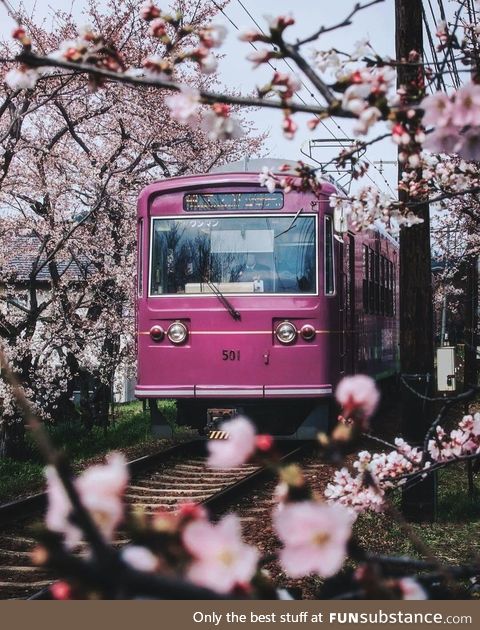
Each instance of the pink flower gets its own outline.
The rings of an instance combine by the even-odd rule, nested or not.
[[[136,545],[128,545],[122,549],[121,556],[125,563],[126,563],[138,571],[151,572],[155,572],[159,567],[159,559],[148,549],[144,547]]]
[[[199,59],[199,64],[201,72],[205,74],[212,74],[217,69],[218,63],[217,58],[213,54],[209,54]]]
[[[459,130],[455,127],[450,125],[438,128],[432,133],[428,134],[423,145],[424,148],[430,151],[438,153],[445,153],[449,154],[454,152],[458,144],[460,136],[459,135]]]
[[[357,413],[361,415],[365,418],[371,417],[376,409],[380,398],[379,392],[373,379],[365,375],[357,375],[343,378],[338,385],[335,393],[336,399],[341,406],[343,411],[343,415],[348,419],[353,414]]]
[[[297,125],[291,116],[285,116],[283,121],[282,128],[284,136],[288,139],[293,139],[298,127]]]
[[[295,23],[295,19],[290,15],[286,15],[275,17],[269,16],[265,16],[269,25],[269,28],[273,31],[283,31],[287,27]]]
[[[160,16],[160,11],[154,4],[151,0],[146,0],[140,8],[140,14],[141,18],[147,21],[150,21]]]
[[[169,108],[172,118],[183,124],[190,124],[196,120],[197,118],[196,114],[199,107],[199,92],[192,88],[183,85],[180,92],[174,95],[165,98],[165,102]]]
[[[402,599],[407,600],[424,600],[428,599],[427,594],[423,588],[415,579],[409,577],[405,577],[398,580],[397,585],[402,595]]]
[[[82,473],[74,483],[82,503],[89,512],[100,532],[106,540],[111,540],[114,532],[123,517],[123,511],[122,496],[128,481],[128,473],[124,456],[118,453],[111,453],[107,458],[107,464],[92,466]],[[48,499],[48,507],[46,517],[46,525],[52,531],[58,532],[64,535],[66,546],[73,547],[81,541],[82,533],[79,528],[70,522],[71,506],[69,499],[55,469],[48,466],[46,470]]]
[[[256,31],[252,29],[252,30],[241,32],[238,38],[240,41],[249,42],[255,42],[257,41],[268,42],[270,39],[260,32]]]
[[[12,33],[12,37],[17,40],[24,46],[30,46],[31,44],[31,40],[26,31],[24,27],[20,25],[20,26],[16,27]]]
[[[424,98],[419,106],[424,110],[423,120],[422,121],[425,126],[429,125],[442,126],[449,125],[453,107],[452,103],[448,95],[443,92],[438,92]]]
[[[300,89],[301,85],[300,81],[294,74],[275,72],[272,81],[272,85],[278,86],[284,88],[281,93],[282,98],[286,99],[291,98],[296,91]]]
[[[167,34],[166,23],[162,18],[158,17],[150,22],[149,30],[149,34],[155,37],[161,38]]]
[[[195,559],[188,569],[187,576],[193,582],[221,593],[230,593],[237,583],[249,582],[256,571],[259,554],[258,550],[244,543],[241,538],[241,527],[239,518],[233,514],[229,514],[220,520],[216,525],[205,521],[195,521],[187,525],[182,536],[185,547]]]
[[[31,69],[21,66],[23,67],[10,69],[4,77],[4,81],[9,88],[13,90],[20,90],[33,89],[36,85],[39,75],[35,69]]]
[[[276,177],[270,169],[266,166],[262,167],[262,171],[259,175],[259,181],[260,185],[267,187],[268,192],[273,193],[276,187],[277,181]]]
[[[258,67],[260,65],[269,61],[275,56],[274,52],[266,50],[259,50],[252,53],[247,56],[247,60],[254,62],[254,67]]]
[[[466,133],[459,136],[459,140],[454,150],[459,155],[466,160],[471,161],[478,161],[480,158],[480,127],[471,127]]]
[[[218,139],[225,140],[240,138],[244,132],[239,122],[234,118],[229,115],[230,107],[220,104],[214,104],[211,109],[204,114],[202,118],[201,125],[202,130],[207,133],[208,138],[213,141]]]
[[[199,32],[199,36],[202,42],[202,45],[208,48],[220,47],[225,39],[227,34],[227,30],[225,26],[220,24],[215,25],[213,24]]]
[[[213,440],[209,441],[207,445],[209,457],[206,465],[215,468],[227,468],[239,466],[246,462],[255,451],[256,443],[255,427],[246,417],[238,417],[233,420],[221,424],[220,429],[226,431],[229,435],[228,439],[219,441]]]
[[[72,590],[70,586],[67,582],[63,581],[58,581],[50,586],[50,591],[54,599],[59,600],[69,600],[72,596]]]
[[[452,121],[454,125],[461,127],[468,125],[476,126],[480,125],[480,86],[472,83],[461,88],[455,93],[454,104],[452,115]]]
[[[354,519],[351,511],[341,505],[320,503],[309,501],[287,504],[279,511],[274,514],[273,520],[275,531],[284,545],[280,555],[280,562],[286,573],[293,578],[315,573],[323,577],[331,576],[339,571],[342,566],[347,554],[346,546],[351,534],[351,529]]]
[[[360,113],[358,120],[354,126],[354,133],[359,135],[363,135],[367,133],[371,126],[377,122],[381,118],[381,114],[380,110],[376,107],[368,107]]]

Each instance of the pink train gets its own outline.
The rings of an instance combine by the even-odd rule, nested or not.
[[[324,182],[321,196],[300,192],[285,193],[279,188],[271,192],[260,185],[258,172],[218,172],[205,175],[178,177],[151,184],[141,192],[138,203],[138,269],[137,280],[138,374],[135,395],[141,399],[176,399],[179,421],[203,429],[211,417],[244,413],[255,420],[261,431],[307,438],[328,428],[332,397],[337,381],[346,374],[365,373],[382,380],[398,372],[398,245],[392,237],[378,229],[357,233],[336,234],[329,196],[337,190],[331,182]]]

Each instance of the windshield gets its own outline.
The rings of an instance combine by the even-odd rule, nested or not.
[[[152,226],[153,238],[151,260],[150,295],[171,294],[192,294],[213,293],[212,283],[223,294],[242,293],[308,293],[313,294],[317,293],[316,252],[316,215],[264,216],[177,218],[154,218]]]

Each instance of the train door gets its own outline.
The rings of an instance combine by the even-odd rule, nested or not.
[[[349,233],[344,236],[344,240],[341,246],[341,254],[340,259],[342,262],[340,282],[340,316],[341,338],[340,346],[341,364],[341,371],[345,374],[350,374],[354,373],[355,341],[355,243],[354,236]]]

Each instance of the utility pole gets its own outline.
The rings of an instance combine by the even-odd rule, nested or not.
[[[424,222],[401,230],[400,239],[400,343],[401,373],[406,384],[422,395],[430,395],[433,388],[434,346],[429,206],[427,201],[415,207],[415,211]],[[422,0],[395,0],[396,42],[396,52],[397,60],[407,59],[412,49],[423,56]],[[414,444],[421,444],[430,423],[431,411],[427,402],[411,393],[403,382],[402,387],[402,428],[405,439]],[[436,479],[432,475],[409,490],[402,492],[402,507],[404,514],[409,520],[434,520],[436,510]],[[397,84],[409,86],[418,80],[419,66],[398,66]],[[419,91],[417,96],[409,96],[411,103],[416,104],[424,95]],[[408,201],[407,195],[400,192],[401,201]],[[399,162],[399,182],[402,169]]]

